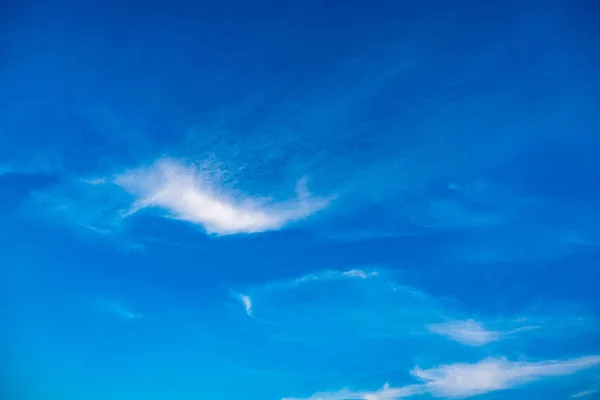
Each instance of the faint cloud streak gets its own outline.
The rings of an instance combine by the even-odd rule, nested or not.
[[[141,313],[135,311],[125,306],[120,302],[116,300],[106,299],[101,299],[95,302],[98,309],[108,314],[124,319],[132,321],[149,319],[149,317]]]

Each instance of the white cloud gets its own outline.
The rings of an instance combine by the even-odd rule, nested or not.
[[[503,358],[492,358],[481,361],[475,364],[460,364],[444,365],[427,370],[416,368],[411,371],[413,375],[421,380],[427,392],[438,397],[467,397],[510,388],[540,379],[545,377],[569,375],[584,369],[592,367],[600,364],[600,356],[589,356],[566,360],[558,360],[539,362],[511,362]]]
[[[572,398],[578,398],[590,396],[594,394],[599,393],[600,391],[599,389],[589,389],[591,390],[587,390],[576,393],[570,396]]]
[[[353,270],[346,271],[342,273],[343,276],[348,277],[355,277],[363,279],[367,279],[368,277],[377,276],[379,274],[375,271],[367,272],[363,270],[357,269],[351,269]]]
[[[293,278],[274,281],[235,290],[251,297],[254,311],[267,321],[279,327],[269,333],[276,339],[301,343],[305,346],[322,351],[330,351],[340,347],[355,346],[356,341],[366,341],[385,338],[397,340],[401,338],[419,337],[424,333],[424,328],[427,324],[441,321],[444,315],[449,312],[438,300],[412,287],[399,284],[395,278],[395,272],[371,267],[357,268],[341,270],[323,270]],[[344,331],[343,339],[338,337]]]
[[[477,347],[485,345],[492,342],[507,338],[521,332],[534,330],[539,328],[539,326],[520,326],[516,328],[508,330],[491,330],[486,328],[482,323],[470,319],[468,320],[455,320],[443,323],[433,324],[427,326],[428,330],[432,333],[448,337],[450,339],[466,345]],[[510,321],[514,324],[525,321]]]
[[[352,392],[347,389],[343,389],[336,392],[321,392],[313,394],[311,397],[306,398],[302,398],[288,397],[282,398],[282,400],[359,400],[364,399],[364,395],[362,398],[360,393],[356,392]]]
[[[596,380],[594,384],[589,388],[588,389],[577,392],[571,395],[570,398],[578,398],[587,397],[593,395],[600,394],[600,380]]]
[[[83,179],[83,182],[92,185],[100,185],[105,184],[107,183],[107,179],[104,177],[101,177],[97,178]]]
[[[500,332],[488,330],[480,323],[473,320],[467,320],[463,321],[452,321],[445,323],[429,325],[428,329],[433,333],[445,336],[458,342],[471,346],[480,346],[499,340],[502,336]]]
[[[200,225],[208,232],[221,235],[240,233],[253,233],[279,229],[290,222],[303,219],[327,206],[328,200],[311,198],[306,190],[304,180],[300,181],[297,188],[297,198],[291,202],[275,204],[267,204],[248,198],[226,194],[211,175],[204,170],[169,159],[162,159],[151,166],[128,172],[115,178],[115,182],[137,198],[130,213],[149,207],[158,207],[164,209],[173,217]]]
[[[314,273],[303,275],[299,277],[286,280],[277,280],[253,287],[246,288],[253,293],[278,292],[282,292],[288,290],[292,290],[304,284],[315,283],[340,282],[355,280],[359,281],[371,278],[376,278],[381,276],[380,272],[376,270],[351,269],[346,271],[325,270]],[[234,297],[239,298],[240,294],[234,293]]]
[[[268,285],[269,288],[282,288],[312,281],[331,281],[349,279],[364,279],[376,277],[380,275],[378,271],[372,270],[353,269],[345,271],[326,270],[315,273],[304,275],[298,278],[296,278],[290,281],[282,282],[274,282]]]
[[[248,316],[252,316],[252,311],[253,313],[252,306],[252,301],[250,297],[241,293],[236,296],[238,299],[242,304]]]
[[[322,391],[302,400],[394,400],[422,394],[429,394],[435,397],[454,398],[464,398],[515,387],[546,377],[570,375],[584,369],[600,365],[600,356],[589,356],[565,360],[558,360],[539,362],[511,362],[503,358],[490,358],[474,364],[464,364],[460,363],[440,366],[429,369],[414,368],[410,373],[423,383],[409,385],[401,387],[391,387],[386,384],[382,389],[370,392],[366,391],[352,391],[345,389],[340,391],[326,393]],[[582,393],[579,397],[587,395],[587,391]],[[290,398],[286,400],[301,400]]]
[[[282,400],[391,400],[404,398],[424,393],[423,389],[423,385],[411,385],[403,387],[392,387],[387,384],[382,388],[376,391],[352,391],[348,389],[344,389],[333,392],[322,392],[316,393],[309,397],[305,398],[282,398]]]
[[[308,398],[301,399],[299,398],[284,398],[281,400],[392,400],[412,396],[418,394],[423,393],[421,385],[413,385],[397,388],[391,387],[386,383],[383,388],[374,392],[362,391],[352,391],[348,389],[343,389],[339,391],[326,393],[326,392],[317,393]]]
[[[340,271],[328,270],[313,274],[308,274],[292,280],[271,282],[261,287],[255,288],[253,292],[266,292],[286,290],[305,283],[323,281],[331,281],[349,279],[366,279],[379,276],[379,272],[375,271],[367,271],[360,269],[353,269],[346,271]],[[251,296],[246,294],[233,292],[232,296],[236,298],[244,307],[248,316],[252,316],[253,310],[253,305]]]

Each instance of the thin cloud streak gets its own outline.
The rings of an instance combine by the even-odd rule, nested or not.
[[[102,311],[104,312],[120,318],[132,321],[149,319],[149,317],[141,313],[133,311],[129,308],[125,307],[122,303],[116,300],[101,299],[96,302],[96,306]]]
[[[570,398],[578,398],[590,396],[599,392],[600,392],[600,390],[598,389],[589,389],[591,390],[587,390],[576,393],[570,396]]]
[[[365,280],[371,278],[379,277],[380,272],[360,269],[351,269],[346,271],[339,271],[329,270],[323,271],[313,274],[309,274],[287,281],[279,281],[271,282],[261,287],[257,287],[259,292],[264,292],[283,291],[294,288],[299,285],[307,284],[313,282],[323,282],[341,280]],[[232,296],[242,304],[248,316],[252,317],[254,312],[252,297],[247,294],[236,292],[232,292]]]
[[[443,336],[465,345],[476,347],[483,346],[493,342],[508,338],[518,333],[539,329],[539,326],[523,326],[508,330],[491,330],[486,328],[482,323],[470,319],[466,320],[457,320],[436,324],[427,325],[428,330],[432,333]]]
[[[428,394],[434,397],[453,398],[465,398],[515,387],[544,378],[570,375],[582,370],[600,365],[600,355],[594,355],[565,360],[557,360],[538,362],[511,362],[504,358],[489,358],[474,364],[466,364],[462,363],[443,365],[429,369],[423,369],[416,367],[411,371],[411,375],[423,383],[409,385],[401,387],[392,387],[386,384],[382,389],[370,392],[366,391],[353,391],[346,389],[335,392],[319,392],[307,398],[286,398],[282,400],[391,400],[404,398],[422,394]],[[584,392],[581,396],[588,394]]]
[[[500,332],[488,330],[480,323],[470,319],[463,321],[454,321],[438,324],[433,324],[428,326],[429,331],[435,334],[441,335],[463,344],[471,346],[482,346],[501,339],[502,335]]]
[[[475,364],[457,364],[445,365],[427,370],[421,369],[417,367],[411,371],[412,375],[423,381],[427,391],[437,397],[468,397],[500,390],[507,389],[546,377],[561,376],[569,375],[584,369],[590,368],[600,364],[600,356],[596,355],[564,360],[557,360],[538,362],[511,362],[503,358],[492,358],[481,361]]]
[[[375,277],[379,276],[379,271],[368,271],[361,269],[350,269],[352,270],[343,271],[327,270],[312,274],[308,274],[295,279],[291,281],[291,285],[295,285],[307,282],[314,281],[328,281],[348,279],[358,278],[359,279],[366,279],[370,277]]]

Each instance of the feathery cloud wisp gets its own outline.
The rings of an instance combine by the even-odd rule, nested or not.
[[[435,397],[456,398],[464,398],[519,386],[545,377],[570,375],[584,369],[600,365],[600,355],[563,360],[557,360],[538,362],[511,362],[503,358],[494,358],[486,359],[474,364],[455,364],[443,365],[429,369],[414,368],[411,372],[413,376],[422,381],[422,383],[409,385],[401,387],[391,387],[386,384],[382,389],[370,392],[366,391],[352,391],[345,389],[340,391],[326,393],[322,391],[302,400],[392,400],[423,394],[429,394]],[[301,400],[301,399],[288,398],[287,400]]]
[[[570,375],[581,370],[595,366],[600,364],[600,356],[588,356],[567,360],[557,360],[538,362],[511,362],[503,358],[494,358],[483,360],[475,364],[459,364],[443,365],[432,369],[424,370],[417,367],[411,371],[413,375],[423,381],[426,391],[437,397],[468,397],[513,387],[546,377]]]
[[[297,190],[297,199],[291,202],[276,204],[265,204],[249,198],[241,199],[237,196],[229,196],[216,186],[208,174],[193,166],[168,159],[163,159],[151,166],[128,172],[116,177],[115,182],[137,198],[130,213],[149,207],[158,207],[164,209],[173,217],[200,225],[208,232],[220,235],[240,233],[253,233],[279,229],[290,222],[303,219],[327,206],[328,200],[311,198],[304,187],[304,182],[300,181]]]
[[[241,293],[240,293],[236,295],[238,299],[242,304],[243,305],[247,315],[251,317],[253,312],[252,307],[252,301],[250,297]]]
[[[375,270],[351,269],[346,271],[326,270],[301,276],[290,281],[282,282],[274,282],[269,285],[269,287],[275,287],[282,288],[288,286],[292,287],[299,284],[314,281],[319,281],[323,282],[341,280],[358,278],[359,279],[365,279],[379,276],[379,272]]]
[[[428,325],[428,329],[433,333],[445,336],[460,343],[472,346],[480,346],[499,340],[502,336],[500,332],[488,330],[480,323],[473,320],[467,320],[463,321],[453,321],[444,323]]]
[[[366,391],[353,391],[345,389],[335,392],[323,392],[317,393],[308,398],[301,399],[297,398],[284,398],[281,400],[391,400],[403,398],[423,393],[422,386],[420,385],[411,385],[397,388],[393,387],[386,383],[381,389],[372,392]]]
[[[466,320],[455,320],[443,323],[431,324],[427,326],[428,330],[433,333],[444,336],[450,339],[463,344],[476,347],[481,346],[513,336],[518,333],[538,329],[541,327],[533,325],[521,326],[511,329],[495,330],[487,329],[482,323],[470,319]],[[519,321],[511,321],[513,324]]]
[[[355,279],[362,280],[379,276],[379,272],[375,271],[358,269],[353,269],[342,272],[338,271],[328,270],[313,274],[309,274],[289,281],[277,281],[269,283],[257,289],[255,288],[253,293],[261,292],[284,291],[287,289],[292,289],[296,286],[312,282],[323,282],[341,280],[351,280]],[[233,291],[232,296],[242,304],[248,316],[252,316],[253,312],[253,304],[251,295]]]
[[[586,390],[579,392],[576,393],[570,396],[570,398],[578,398],[590,396],[599,392],[600,392],[600,390],[598,389],[589,389],[591,390]]]

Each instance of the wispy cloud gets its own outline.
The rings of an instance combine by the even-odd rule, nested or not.
[[[150,166],[127,172],[116,177],[115,182],[137,198],[130,213],[149,207],[157,207],[165,210],[171,217],[187,221],[202,226],[207,232],[222,235],[241,233],[253,233],[279,229],[290,222],[303,219],[327,206],[329,200],[312,198],[306,188],[306,183],[302,180],[298,183],[295,200],[279,203],[260,201],[254,198],[228,193],[212,178],[211,174],[198,167],[170,159],[162,159]]]
[[[571,395],[570,398],[579,398],[586,397],[598,394],[600,394],[600,379],[594,382],[588,389],[577,392]]]
[[[454,320],[446,322],[428,325],[427,328],[432,333],[444,336],[450,339],[463,344],[476,347],[481,346],[504,339],[512,337],[519,333],[542,328],[537,325],[522,325],[530,320],[526,318],[518,318],[515,320],[496,322],[496,325],[501,325],[502,327],[498,329],[491,329],[486,327],[484,323],[471,319],[463,320]]]
[[[589,356],[565,360],[557,360],[538,362],[511,362],[503,358],[497,358],[487,359],[475,364],[457,364],[445,365],[427,370],[418,368],[413,369],[412,374],[424,382],[427,392],[439,397],[467,397],[499,390],[506,389],[547,377],[569,375],[584,369],[592,367],[600,364],[600,356]]]
[[[99,177],[97,178],[93,178],[83,179],[83,182],[88,184],[91,185],[100,185],[105,184],[107,183],[107,179],[104,177]]]
[[[369,277],[377,276],[379,275],[377,271],[366,272],[366,271],[358,269],[354,269],[343,272],[342,271],[342,275],[346,277],[355,277],[363,279],[367,279]]]
[[[437,300],[411,287],[399,284],[386,270],[369,268],[354,268],[340,271],[325,270],[285,280],[280,280],[243,288],[235,293],[242,293],[251,300],[252,315],[269,322],[272,326],[268,333],[275,340],[285,342],[296,342],[308,347],[321,348],[326,345],[331,349],[345,346],[354,347],[356,343],[375,338],[394,340],[402,338],[423,336],[426,332],[425,327],[427,323],[441,322],[445,313],[444,308]],[[244,304],[243,298],[237,294],[237,299]],[[339,339],[343,331],[344,338]]]
[[[65,179],[62,183],[43,191],[38,191],[31,197],[29,209],[36,213],[44,212],[45,217],[56,218],[66,223],[77,230],[107,236],[117,233],[121,230],[123,219],[123,210],[127,208],[131,201],[131,197],[114,185],[98,180],[91,181],[83,179]]]
[[[344,389],[334,392],[319,392],[307,398],[284,398],[281,400],[390,400],[397,399],[423,393],[423,389],[421,385],[411,385],[403,387],[392,387],[388,384],[385,384],[382,389],[374,391],[352,391],[348,389]]]
[[[576,393],[570,396],[572,398],[578,398],[590,396],[600,392],[600,390],[598,389],[589,389],[591,390],[586,390],[579,392]]]
[[[374,270],[354,269],[343,271],[326,270],[312,274],[308,274],[294,279],[270,282],[262,286],[248,289],[253,293],[260,297],[273,292],[283,292],[297,288],[302,285],[319,282],[324,283],[339,280],[363,280],[380,276],[379,272]],[[252,297],[247,294],[236,292],[232,292],[232,296],[242,304],[248,316],[253,316],[253,304]]]
[[[585,369],[600,365],[600,355],[596,355],[564,360],[556,360],[537,362],[511,362],[504,358],[494,358],[486,359],[474,364],[459,363],[439,366],[429,369],[423,369],[416,367],[411,371],[411,375],[421,381],[421,383],[398,387],[392,387],[386,384],[382,389],[370,392],[345,390],[327,393],[321,392],[304,399],[307,400],[391,400],[423,394],[428,394],[435,397],[454,398],[464,398],[516,387],[528,383],[544,378],[570,375]]]
[[[247,315],[251,317],[252,315],[252,301],[250,297],[246,295],[239,293],[240,294],[236,294],[236,298],[240,301],[243,306],[245,310]]]
[[[102,311],[108,314],[124,319],[132,321],[139,320],[149,319],[149,317],[141,313],[135,311],[127,307],[117,300],[109,299],[100,299],[95,302],[97,308]]]
[[[429,334],[439,335],[467,346],[479,347],[502,340],[513,339],[527,339],[524,334],[533,331],[543,331],[545,335],[555,331],[563,332],[566,326],[580,331],[582,327],[565,318],[563,311],[553,316],[532,314],[528,317],[498,318],[488,316],[482,320],[467,318],[465,312],[448,306],[444,301],[408,285],[403,284],[397,280],[393,271],[380,268],[354,268],[346,270],[324,270],[284,280],[279,280],[242,288],[234,293],[242,293],[252,301],[252,312],[273,323],[278,323],[285,335],[307,342],[319,336],[324,342],[340,329],[345,329],[355,335],[357,340],[365,340],[370,337],[391,338],[423,337]],[[586,320],[582,320],[579,325],[587,325]],[[243,303],[242,298],[237,294],[236,298]]]
[[[480,346],[499,340],[502,336],[500,332],[488,330],[480,323],[473,320],[467,320],[463,321],[454,321],[438,324],[433,324],[428,326],[428,329],[433,333],[445,336],[451,339],[464,344],[472,346]]]
[[[279,286],[291,286],[307,282],[316,281],[330,281],[356,278],[361,279],[365,279],[379,276],[379,272],[374,270],[354,269],[343,271],[327,270],[302,276],[289,281],[279,282],[275,282],[269,285],[271,288]]]

